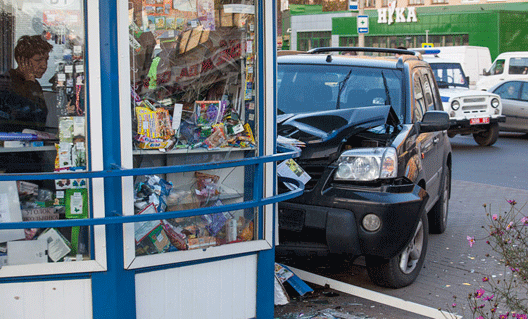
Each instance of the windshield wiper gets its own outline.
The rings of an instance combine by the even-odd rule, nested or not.
[[[387,99],[385,105],[391,105],[390,96],[388,87],[385,75],[384,74],[382,70],[382,75],[384,86],[385,92],[387,96]]]
[[[352,73],[353,69],[350,69],[350,70],[343,80],[340,83],[339,81],[338,97],[337,95],[336,109],[340,109],[340,104],[341,94],[343,90],[346,85],[346,83],[349,79]]]

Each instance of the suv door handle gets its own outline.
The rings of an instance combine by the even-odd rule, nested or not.
[[[438,137],[434,137],[433,139],[433,143],[436,144],[439,142],[439,138]]]

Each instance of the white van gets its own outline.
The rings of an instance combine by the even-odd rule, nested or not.
[[[447,46],[441,47],[426,48],[437,51],[436,56],[442,59],[448,60],[453,62],[457,62],[461,64],[465,74],[469,77],[469,88],[474,89],[479,79],[483,77],[483,71],[484,69],[488,70],[492,64],[491,55],[489,50],[487,47],[475,46]],[[408,49],[411,50],[415,50],[420,51],[425,49]]]
[[[525,76],[528,78],[528,51],[519,51],[517,52],[509,52],[501,53],[495,60],[489,70],[487,70],[482,78],[477,83],[476,88],[479,90],[487,90],[502,81]]]

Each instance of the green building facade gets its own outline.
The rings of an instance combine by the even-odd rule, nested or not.
[[[415,7],[416,22],[410,22],[378,23],[378,10],[365,10],[365,15],[369,15],[369,32],[365,36],[365,46],[382,47],[420,47],[425,43],[432,43],[435,47],[440,46],[467,45],[488,47],[493,60],[499,53],[511,51],[528,51],[528,2],[519,2],[517,3],[485,4],[463,5],[452,5],[421,7]],[[332,45],[347,46],[356,46],[358,42],[357,19],[354,15],[349,17],[331,17],[331,34],[327,34],[329,42],[334,37]],[[305,32],[300,32],[296,35],[297,43],[297,48],[291,48],[301,50],[308,47],[316,47],[311,43],[303,43],[311,40],[310,35]],[[289,23],[293,23],[293,20],[307,14],[295,6],[290,12]],[[328,12],[317,11],[309,14],[328,14]],[[407,8],[403,13],[408,17]]]

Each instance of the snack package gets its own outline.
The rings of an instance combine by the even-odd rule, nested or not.
[[[152,110],[148,108],[142,107],[136,107],[137,127],[137,133],[140,135],[145,136],[149,138],[156,138],[169,139],[174,136],[174,132],[170,119],[169,111],[163,108],[159,108]]]
[[[186,250],[188,249],[187,244],[185,240],[186,239],[186,235],[182,233],[183,229],[181,227],[177,227],[164,220],[163,223],[163,227],[172,245],[178,249],[179,250]]]
[[[226,139],[224,129],[224,123],[220,123],[213,126],[213,131],[211,135],[204,141],[204,144],[210,149],[223,146],[226,142]]]

